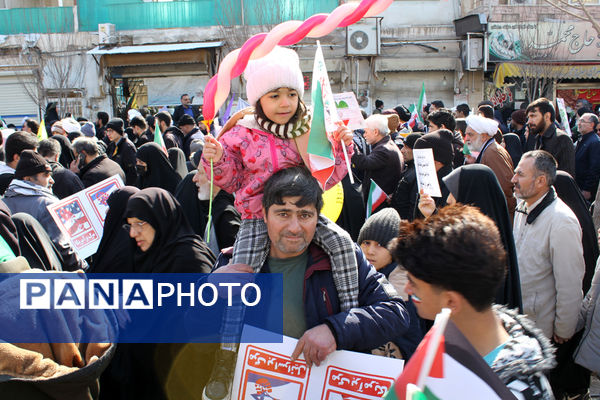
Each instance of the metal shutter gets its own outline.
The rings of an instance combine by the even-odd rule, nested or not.
[[[0,72],[0,116],[7,124],[12,123],[20,127],[24,117],[31,117],[39,120],[38,107],[28,94],[16,75],[11,72]]]

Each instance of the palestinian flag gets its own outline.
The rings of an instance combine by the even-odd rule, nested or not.
[[[439,314],[434,325],[422,341],[413,356],[407,364],[399,377],[383,398],[387,400],[462,400],[466,398],[491,400],[498,399],[515,399],[515,397],[451,321],[447,321],[447,325],[438,322],[438,318],[443,316]]]
[[[313,111],[307,148],[308,162],[312,174],[319,182],[324,190],[327,181],[333,173],[335,166],[335,160],[332,149],[332,145],[329,138],[337,128],[334,121],[339,121],[335,102],[333,96],[321,47],[318,42],[314,61],[311,96]]]
[[[386,200],[387,196],[385,192],[371,179],[370,182],[370,186],[366,209],[366,218],[368,219],[381,204]]]
[[[428,105],[427,104],[427,99],[425,89],[425,85],[423,81],[422,83],[422,87],[417,104],[417,111],[419,120],[424,123],[422,115],[424,106]]]
[[[163,140],[162,134],[159,127],[159,119],[155,118],[154,142],[158,144],[167,155],[168,153],[166,147]]]
[[[37,137],[39,141],[43,140],[48,138],[46,129],[45,125],[45,121],[42,119],[37,132]]]

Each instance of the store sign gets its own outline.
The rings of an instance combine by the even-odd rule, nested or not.
[[[530,60],[559,61],[600,61],[600,42],[591,23],[587,22],[546,22],[540,23],[530,22],[508,23],[499,23],[491,22],[489,26],[489,61],[526,61]]]
[[[489,100],[493,103],[494,107],[502,107],[508,103],[512,103],[514,101],[512,92],[509,87],[504,87],[500,88],[496,88],[490,97]]]

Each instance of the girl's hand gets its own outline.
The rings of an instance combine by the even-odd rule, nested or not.
[[[421,188],[420,193],[420,197],[418,205],[419,210],[423,214],[425,218],[429,217],[435,212],[436,206],[435,202],[431,196],[427,194]]]
[[[333,137],[335,142],[343,141],[346,146],[350,146],[353,142],[353,132],[342,123],[340,123],[337,130],[334,132]]]
[[[212,135],[206,135],[205,138],[205,142],[202,154],[202,157],[208,161],[219,162],[223,155],[223,148],[222,144],[215,139]]]

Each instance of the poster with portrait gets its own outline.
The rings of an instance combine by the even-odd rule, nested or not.
[[[48,206],[48,210],[61,231],[69,238],[75,250],[81,258],[87,258],[96,252],[103,233],[104,222],[108,208],[107,200],[111,193],[124,185],[120,177],[116,175],[92,186]]]
[[[402,372],[404,365],[403,360],[347,351],[335,351],[319,366],[308,367],[301,355],[295,362],[290,359],[298,340],[283,335],[283,343],[255,344],[241,344],[238,353],[231,400],[260,400],[291,399],[295,400],[316,399],[372,400],[380,399]],[[243,335],[251,331],[256,335],[256,328],[245,326]]]

